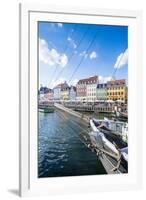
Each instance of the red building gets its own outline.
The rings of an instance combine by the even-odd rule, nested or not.
[[[90,86],[94,85],[93,86],[97,83],[98,79],[98,76],[94,76],[92,77],[91,77],[79,80],[76,87],[77,100],[82,100],[80,101],[85,100],[87,100],[88,96],[87,93],[88,93],[87,89],[87,85],[92,85]]]

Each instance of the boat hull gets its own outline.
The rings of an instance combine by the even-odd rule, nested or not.
[[[93,118],[94,127],[93,129],[93,124],[91,127],[93,131],[99,131],[103,133],[107,136],[111,136],[116,139],[116,138],[120,138],[118,139],[122,140],[123,145],[127,145],[128,143],[128,131],[126,132],[122,130],[125,130],[121,127],[127,126],[127,123],[123,122],[118,122],[120,121],[115,122],[107,119],[107,118],[103,120],[98,120]],[[100,126],[101,125],[103,126]]]
[[[128,164],[126,167],[125,169],[121,164],[117,170],[114,170],[115,166],[116,168],[117,162],[118,161],[116,161],[110,157],[104,154],[100,155],[99,154],[99,159],[101,162],[103,166],[107,173],[108,174],[119,174],[128,173]]]
[[[44,108],[39,108],[39,112],[46,113],[53,113],[54,112],[54,108],[48,108],[42,109]]]

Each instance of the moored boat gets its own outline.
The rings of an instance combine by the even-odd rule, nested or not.
[[[52,107],[41,107],[43,108],[39,108],[39,112],[46,113],[53,113],[54,112],[54,108]]]
[[[92,119],[91,119],[93,123],[90,123],[91,127],[93,131],[98,131],[98,130],[102,132],[107,135],[119,136],[122,140],[123,142],[128,143],[128,124],[125,122],[110,120],[106,118],[102,119],[104,120],[99,120],[94,118]]]
[[[88,139],[88,142],[91,144],[87,146],[90,147],[96,151],[97,155],[99,158],[108,174],[121,173],[127,173],[128,171],[128,147],[123,146],[119,146],[116,144],[115,143],[113,139],[113,141],[108,139],[104,134],[98,130],[93,122],[93,120],[90,120],[90,125],[91,125],[93,130],[90,133],[89,131],[90,143]]]
[[[89,133],[90,137],[91,140],[93,145],[98,148],[105,149],[106,151],[111,153],[117,156],[119,156],[119,152],[116,148],[105,136],[102,132],[98,131],[92,131]],[[90,123],[92,124],[93,122],[91,121]]]

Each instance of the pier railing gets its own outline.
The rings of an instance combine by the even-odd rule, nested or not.
[[[113,112],[115,110],[114,106],[99,105],[73,105],[65,104],[65,107],[70,108],[77,111],[81,111],[92,112]]]

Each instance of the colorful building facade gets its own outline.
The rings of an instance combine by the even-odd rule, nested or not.
[[[76,100],[76,87],[72,86],[69,87],[69,86],[66,81],[65,82],[58,85],[53,89],[53,99],[56,100]]]
[[[126,93],[127,88],[125,79],[120,79],[122,80],[116,80],[108,81],[107,84],[107,100],[111,100],[115,101],[119,100],[125,102],[126,98],[126,95],[127,91]]]
[[[86,88],[87,86],[87,95],[86,93],[87,97],[87,101],[91,102],[96,100],[96,92],[98,81],[98,77],[96,76],[92,77],[90,77],[87,81]]]
[[[98,83],[97,88],[96,94],[97,100],[106,101],[107,99],[107,84],[105,83],[101,83],[103,84],[99,84]]]
[[[74,101],[76,100],[76,87],[75,86],[71,86],[70,89],[69,96],[69,100]]]
[[[48,89],[48,91],[46,91],[44,95],[45,99],[49,100],[53,100],[54,97],[54,93],[52,89]]]
[[[98,76],[95,76],[91,77],[84,79],[79,80],[76,87],[76,91],[77,95],[76,99],[80,101],[95,101],[96,99],[96,90],[98,82]]]
[[[53,95],[54,100],[60,100],[61,96],[61,88],[62,84],[58,84],[57,86],[53,88],[54,96]]]
[[[66,82],[62,84],[61,83],[61,87],[60,98],[62,100],[69,100],[70,89],[67,83]]]
[[[76,89],[76,96],[77,94],[76,99],[76,100],[81,101],[86,101],[86,84],[84,80],[80,80],[77,84]]]
[[[39,96],[39,99],[42,100],[47,100],[46,97],[46,93],[47,93],[49,89],[45,86],[46,87],[41,86],[38,92]]]

